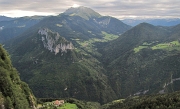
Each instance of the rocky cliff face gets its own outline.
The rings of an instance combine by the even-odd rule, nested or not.
[[[46,29],[39,29],[38,34],[41,35],[41,39],[43,43],[44,47],[52,52],[56,53],[55,54],[55,55],[60,52],[61,52],[61,54],[65,53],[68,51],[66,50],[70,50],[74,49],[73,45],[72,43],[68,41],[64,38],[59,35],[59,33],[55,32],[50,31],[52,30]]]
[[[109,24],[111,20],[111,17],[108,17],[99,21],[97,21],[94,19],[96,23],[100,24],[102,27],[107,27]]]

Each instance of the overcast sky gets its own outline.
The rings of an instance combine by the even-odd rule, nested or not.
[[[91,8],[96,11],[102,15],[107,15],[115,17],[120,19],[129,18],[180,18],[180,0],[0,0],[0,15],[3,15],[13,17],[27,16],[38,15],[55,15],[59,14],[63,12],[67,9],[73,6],[85,6]]]

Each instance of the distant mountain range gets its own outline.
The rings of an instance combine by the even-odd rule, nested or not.
[[[178,24],[180,24],[180,19],[178,18],[172,18],[170,19],[126,19],[122,20],[123,22],[129,25],[134,26],[138,25],[139,24],[145,22],[143,23],[147,23],[157,26],[174,26]]]
[[[4,16],[0,16],[0,22],[3,21],[9,21],[17,18],[13,18]]]
[[[5,19],[3,16],[4,20],[0,18],[1,22],[0,20],[0,43],[2,43],[6,41],[19,35],[32,26],[36,24],[45,17],[42,16],[34,16],[32,17],[13,18],[7,18],[5,21],[6,16]]]
[[[180,25],[165,27],[167,26],[156,26],[146,23],[142,23],[134,27],[132,27],[115,18],[108,16],[103,16],[89,8],[83,7],[71,8],[59,15],[46,17],[39,20],[14,38],[3,43],[10,53],[13,64],[20,73],[22,80],[26,81],[37,97],[48,98],[56,98],[73,97],[82,100],[97,101],[101,103],[106,103],[115,99],[148,94],[173,92],[179,90],[180,78],[179,70],[180,60],[179,56],[180,52],[180,37]]]

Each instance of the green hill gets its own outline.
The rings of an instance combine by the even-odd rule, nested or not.
[[[36,100],[34,96],[26,83],[21,81],[18,74],[17,70],[12,66],[8,53],[3,49],[2,45],[0,45],[0,106],[2,109],[6,108],[7,109],[11,108],[18,109],[26,109],[35,108],[36,102]]]
[[[163,93],[177,91],[179,90],[178,86],[180,82],[178,78],[180,78],[179,70],[179,64],[180,66],[179,59],[180,61],[179,55],[180,51],[179,40],[179,31],[174,30],[179,26],[171,27],[160,27],[151,25],[149,24],[143,23],[128,31],[115,40],[106,45],[103,52],[104,56],[102,56],[102,60],[104,64],[107,69],[107,73],[112,87],[121,98],[133,95],[149,94],[154,93]]]
[[[102,109],[179,109],[180,107],[180,92],[173,92],[175,93],[165,94],[154,95],[144,96],[140,96],[130,97],[126,99],[116,100],[112,102],[106,104],[102,106]]]
[[[104,69],[98,60],[84,50],[80,48],[78,48],[65,38],[58,33],[52,31],[48,29],[41,29],[35,33],[30,37],[25,40],[18,46],[12,54],[14,64],[21,73],[22,80],[26,81],[32,89],[34,93],[37,97],[44,97],[48,98],[55,97],[53,98],[62,97],[74,97],[79,99],[96,101],[101,100],[101,102],[106,102],[112,100],[116,97],[113,91],[109,86],[107,77],[103,73]],[[108,93],[113,96],[107,96]]]

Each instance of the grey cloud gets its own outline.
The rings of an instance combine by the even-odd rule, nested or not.
[[[25,0],[0,0],[0,14],[2,11],[19,10],[33,11],[42,12],[47,12],[54,13],[58,14],[63,12],[74,4],[78,4],[82,6],[86,6],[91,8],[103,15],[108,15],[120,18],[124,17],[137,16],[141,17],[146,16],[152,17],[156,16],[169,17],[180,17],[180,7],[179,9],[180,4],[180,0],[98,0],[98,3],[97,0],[68,0],[64,1],[54,0],[33,0],[29,1]]]

